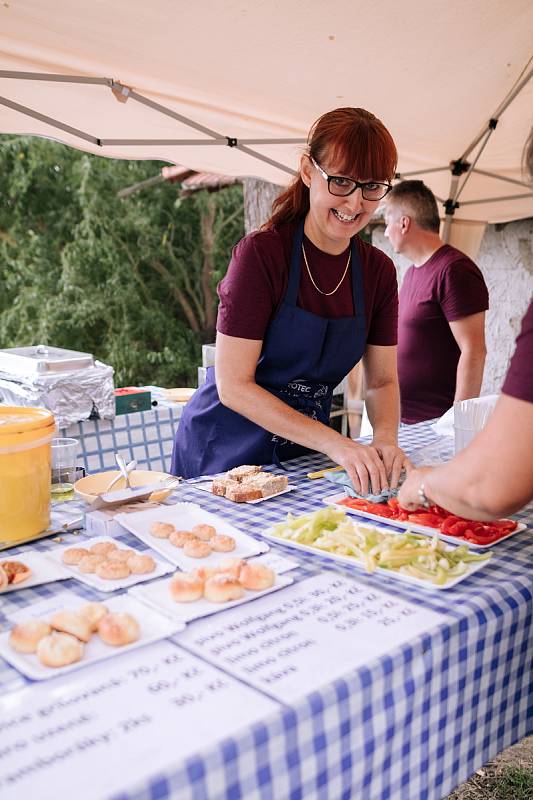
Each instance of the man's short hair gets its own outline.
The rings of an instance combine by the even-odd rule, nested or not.
[[[404,180],[394,186],[387,196],[387,202],[391,201],[400,206],[407,216],[411,216],[420,228],[434,232],[439,234],[440,224],[439,213],[435,197],[430,189],[420,180]]]

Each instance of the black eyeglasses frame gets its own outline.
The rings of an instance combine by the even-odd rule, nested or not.
[[[327,174],[310,154],[309,159],[323,178],[327,181],[329,193],[337,197],[346,197],[351,195],[360,187],[363,199],[372,202],[380,202],[389,193],[392,188],[392,184],[380,181],[360,182],[352,178],[346,176],[332,175]],[[354,185],[348,192],[341,194],[337,194],[331,190],[331,180],[340,179],[349,181]],[[365,196],[365,188],[372,184],[376,184],[385,188],[383,195],[378,198],[370,198]]]

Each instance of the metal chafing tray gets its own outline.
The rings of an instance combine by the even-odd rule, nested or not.
[[[44,345],[21,347],[0,350],[0,371],[7,373],[30,376],[30,375],[45,374],[72,371],[94,366],[94,359],[92,355],[87,353]]]

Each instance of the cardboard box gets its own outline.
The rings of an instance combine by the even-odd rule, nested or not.
[[[131,413],[142,411],[150,410],[152,404],[150,391],[140,391],[132,387],[127,387],[114,390],[116,415]]]
[[[85,531],[94,535],[109,536],[126,533],[126,529],[121,526],[114,518],[117,514],[124,513],[133,513],[156,508],[164,507],[161,503],[149,502],[145,502],[129,503],[114,509],[105,511],[99,510],[87,512],[85,516]]]

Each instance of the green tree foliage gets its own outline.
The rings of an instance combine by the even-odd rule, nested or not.
[[[216,317],[216,284],[225,273],[233,245],[243,234],[242,191],[239,185],[214,193],[200,192],[183,200],[177,184],[160,183],[121,200],[118,191],[157,175],[162,165],[157,162],[119,161],[88,155],[49,141],[23,137],[0,136],[0,348],[42,343],[86,351],[114,367],[116,386],[151,383],[165,386],[194,385],[202,342],[213,341]]]

